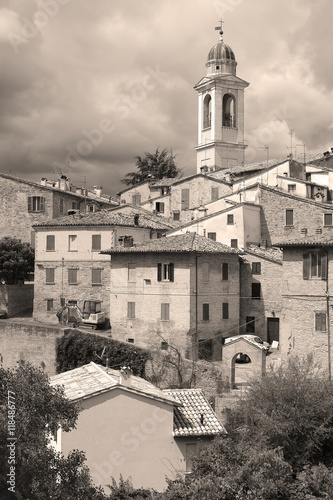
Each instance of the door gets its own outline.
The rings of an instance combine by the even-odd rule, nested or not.
[[[279,342],[279,318],[267,318],[267,341],[271,344],[274,340]]]

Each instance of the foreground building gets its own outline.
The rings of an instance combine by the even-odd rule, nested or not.
[[[160,491],[166,488],[166,477],[173,479],[190,471],[193,458],[201,448],[209,445],[214,435],[226,433],[224,429],[201,391],[197,389],[162,391],[152,384],[143,379],[132,375],[129,369],[125,368],[119,371],[103,367],[92,362],[79,368],[51,377],[50,382],[52,386],[59,385],[64,387],[65,395],[72,401],[80,404],[82,409],[79,415],[76,427],[70,433],[63,432],[61,428],[55,433],[52,445],[66,456],[73,449],[79,449],[85,452],[92,478],[95,484],[104,487],[112,483],[112,477],[118,482],[121,474],[124,479],[131,478],[134,488],[153,488]]]

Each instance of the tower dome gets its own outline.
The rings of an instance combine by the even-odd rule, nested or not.
[[[233,50],[229,46],[224,43],[222,38],[223,32],[221,29],[220,34],[220,41],[211,48],[208,55],[206,64],[207,70],[207,75],[218,74],[229,74],[236,75],[236,68],[237,64]]]

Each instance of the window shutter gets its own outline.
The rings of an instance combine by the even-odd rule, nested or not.
[[[303,253],[303,279],[309,279],[310,269],[310,257],[309,253],[305,253],[304,255]]]
[[[189,207],[189,198],[190,192],[189,194],[189,189],[182,189],[181,192],[181,208],[182,210],[190,208]]]
[[[223,303],[222,306],[222,319],[228,319],[229,317],[229,309],[228,305],[230,304],[227,303]]]
[[[324,252],[321,256],[321,278],[324,280],[328,279],[327,278],[327,254],[325,253]]]
[[[102,284],[101,275],[101,269],[96,268],[92,268],[92,284],[93,284],[97,285]]]
[[[222,266],[222,280],[228,280],[228,263],[223,263]]]
[[[28,212],[32,212],[32,197],[28,197]]]
[[[46,250],[49,251],[54,251],[55,249],[55,236],[53,235],[47,235],[46,240]]]
[[[169,280],[170,282],[174,282],[174,265],[175,264],[171,263],[169,265]]]
[[[157,265],[157,281],[162,281],[162,265],[163,264],[159,263]]]
[[[92,235],[92,251],[100,251],[101,249],[101,235]]]
[[[45,199],[44,197],[40,197],[40,211],[44,211],[45,209]]]

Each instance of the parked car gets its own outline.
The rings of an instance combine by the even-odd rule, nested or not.
[[[262,349],[263,349],[267,352],[270,346],[269,343],[263,341],[259,336],[248,334],[241,334],[243,335],[238,335],[231,337],[226,338],[224,342],[225,344],[229,343],[238,339],[245,339],[257,345]],[[236,359],[237,362],[249,362],[251,361],[248,355],[244,353],[239,353],[239,354]]]

